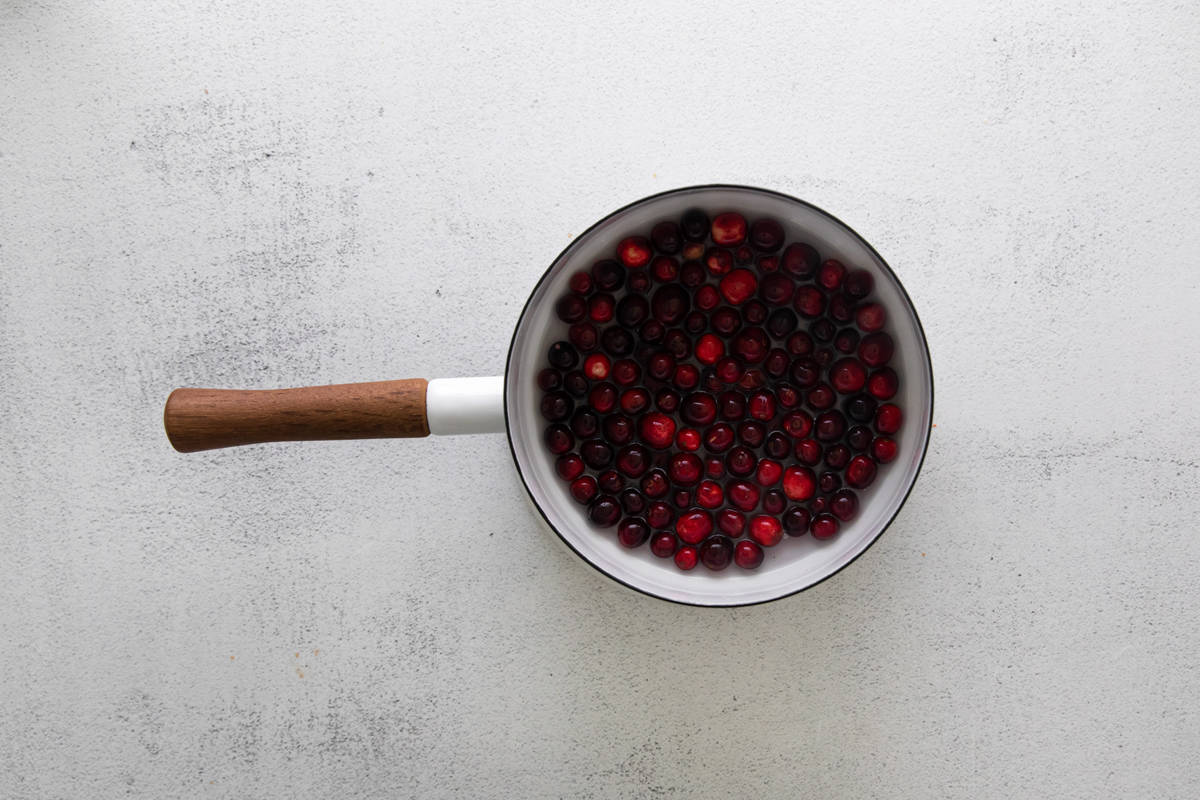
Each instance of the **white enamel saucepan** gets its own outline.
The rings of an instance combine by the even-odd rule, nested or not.
[[[838,572],[871,546],[895,517],[914,485],[926,452],[933,414],[933,377],[927,343],[919,319],[901,283],[880,255],[848,226],[817,207],[774,191],[742,186],[712,185],[672,190],[639,200],[606,216],[572,242],[547,269],[533,289],[514,331],[504,377],[417,379],[280,390],[177,389],[168,399],[163,420],[173,447],[184,452],[264,442],[507,433],[515,464],[535,508],[561,540],[593,567],[622,584],[661,599],[702,606],[738,606],[770,601],[801,591]],[[679,571],[671,560],[654,557],[645,546],[631,551],[620,545],[612,529],[595,529],[554,470],[554,458],[542,443],[546,423],[539,413],[541,392],[535,382],[551,344],[566,338],[566,325],[555,316],[555,301],[567,291],[570,276],[613,254],[617,242],[629,235],[646,233],[659,221],[677,219],[694,207],[712,216],[734,210],[751,219],[768,216],[782,223],[788,241],[805,241],[816,247],[822,258],[836,258],[849,267],[868,270],[875,280],[873,298],[888,309],[888,330],[896,344],[891,365],[900,376],[900,392],[893,401],[904,409],[905,423],[896,435],[900,456],[881,470],[874,484],[862,493],[860,512],[830,540],[817,541],[811,535],[789,538],[766,550],[765,560],[757,570]]]

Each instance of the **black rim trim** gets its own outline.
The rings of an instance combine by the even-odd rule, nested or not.
[[[511,455],[524,488],[534,508],[557,537],[584,563],[605,577],[627,588],[652,598],[689,607],[710,608],[736,608],[760,605],[788,598],[818,586],[843,571],[871,549],[895,520],[909,498],[922,470],[932,436],[936,384],[928,341],[916,307],[900,279],[884,258],[855,230],[834,215],[811,203],[781,192],[752,186],[733,184],[705,184],[675,188],[643,197],[614,210],[591,225],[563,249],[552,261],[532,289],[520,313],[510,342],[505,364],[504,409],[506,435]],[[689,602],[659,595],[629,583],[605,571],[579,552],[546,515],[530,488],[514,446],[508,406],[508,379],[517,336],[533,298],[554,268],[576,242],[585,237],[595,228],[630,208],[661,197],[682,192],[712,189],[733,189],[772,195],[797,203],[827,217],[854,235],[878,260],[892,277],[911,310],[925,349],[926,363],[930,376],[929,417],[930,427],[926,432],[920,460],[902,499],[892,515],[866,546],[843,565],[817,581],[777,597],[740,603],[705,604]]]

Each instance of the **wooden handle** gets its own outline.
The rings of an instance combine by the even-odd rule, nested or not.
[[[426,379],[387,381],[275,390],[227,390],[180,388],[170,394],[164,412],[164,425],[172,446],[181,453],[266,442],[379,438],[408,438],[429,436],[426,408]]]

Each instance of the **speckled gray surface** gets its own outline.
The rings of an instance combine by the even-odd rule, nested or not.
[[[1200,196],[1200,14],[1194,4],[997,2],[986,9],[830,2],[745,11],[711,3],[514,5],[499,3],[90,4],[12,0],[0,6],[0,370],[0,797],[147,797],[1194,797],[1200,793],[1198,415]],[[603,213],[654,190],[714,180],[764,185],[815,201],[854,225],[897,268],[924,316],[938,377],[937,424],[923,477],[894,526],[865,557],[814,591],[768,606],[708,612],[654,601],[602,581],[533,523],[501,437],[273,446],[182,457],[169,449],[159,427],[163,398],[178,384],[249,387],[498,372],[525,293],[561,247]]]

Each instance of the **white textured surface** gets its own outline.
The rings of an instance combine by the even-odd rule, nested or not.
[[[151,4],[9,1],[0,6],[0,443],[0,796],[683,797],[1193,797],[1200,793],[1199,409],[1200,194],[1200,11],[1189,3],[864,5],[829,2],[747,10],[695,2],[610,6],[419,3]],[[735,611],[704,611],[657,602],[604,582],[533,524],[501,437],[273,446],[180,457],[160,433],[161,402],[175,385],[262,386],[498,372],[525,292],[571,236],[614,207],[661,188],[717,180],[765,185],[809,199],[845,219],[878,248],[904,279],[929,333],[938,385],[936,430],[923,477],[897,522],[874,549],[831,582],[784,602]]]

